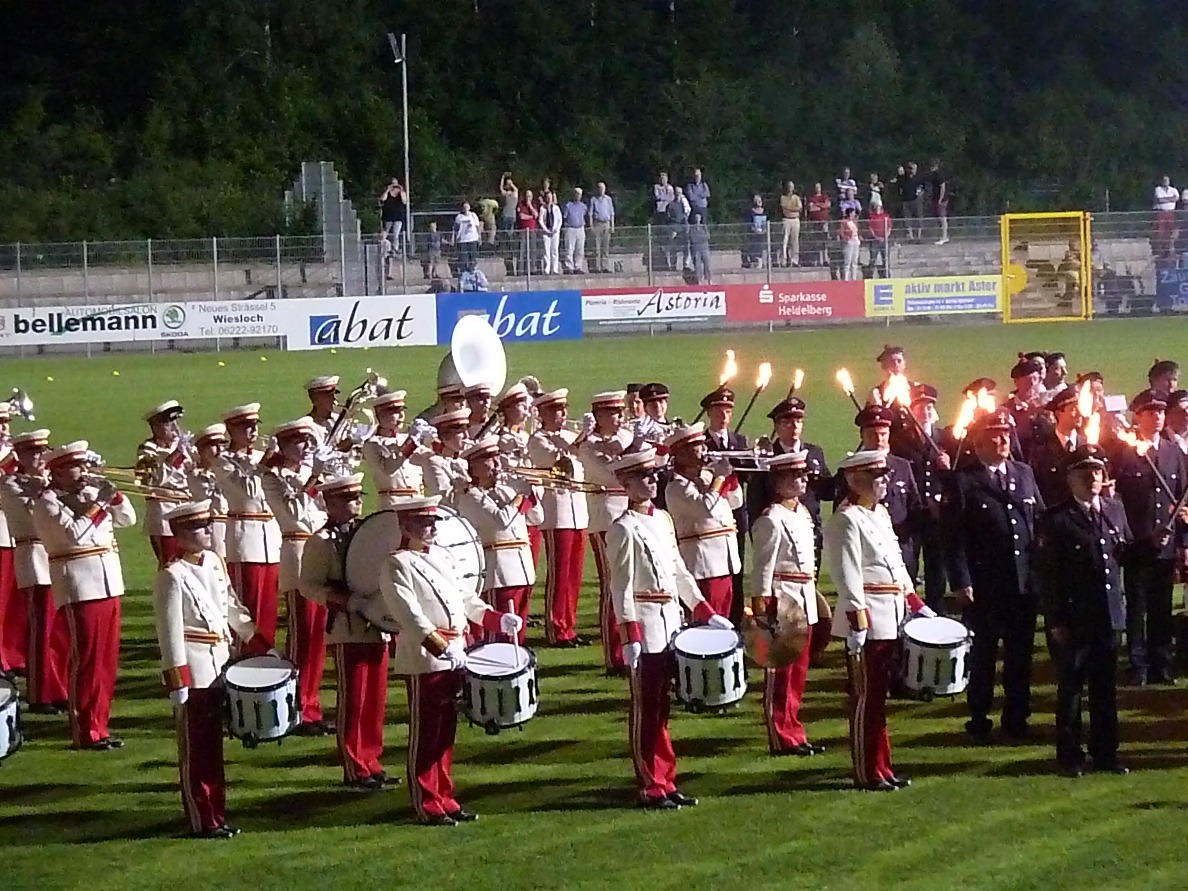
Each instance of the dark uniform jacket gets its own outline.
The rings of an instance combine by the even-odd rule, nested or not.
[[[1029,462],[1046,505],[1058,505],[1071,497],[1064,468],[1064,459],[1072,450],[1060,440],[1054,429],[1048,429],[1034,443]],[[1079,446],[1085,442],[1079,433],[1076,442]]]
[[[892,454],[906,460],[911,464],[920,501],[925,505],[938,503],[943,493],[943,479],[947,472],[938,469],[935,465],[936,450],[920,437],[919,431],[913,425],[898,436],[892,427],[891,450]],[[930,437],[931,441],[941,448],[942,429],[934,425]]]
[[[941,430],[937,438],[938,443],[944,451],[951,456],[953,469],[963,469],[980,465],[980,460],[976,457],[972,436],[967,436],[963,441],[957,438],[951,424]],[[1012,428],[1010,435],[1010,452],[1011,460],[1018,461],[1023,461],[1023,450],[1017,432]],[[960,444],[960,455],[958,452]]]
[[[1127,556],[1174,559],[1176,547],[1188,545],[1183,525],[1173,526],[1174,535],[1161,547],[1155,541],[1156,530],[1174,516],[1175,504],[1184,491],[1184,456],[1173,442],[1163,439],[1144,456],[1140,456],[1134,447],[1118,441],[1111,457],[1111,470],[1116,483],[1116,496],[1122,503],[1135,544]],[[1147,458],[1159,469],[1171,491],[1167,491],[1158,481]]]
[[[747,450],[749,446],[745,435],[731,431],[726,431],[724,439],[721,433],[706,430],[706,436],[707,446],[711,452],[718,451],[738,451]],[[734,511],[734,519],[740,534],[748,532],[749,526],[747,504]],[[747,478],[757,474],[744,474],[739,477],[740,481],[748,487],[754,483]]]

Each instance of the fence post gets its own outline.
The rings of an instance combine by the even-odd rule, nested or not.
[[[17,283],[17,294],[19,300],[23,295],[23,281],[22,258],[22,244],[18,241],[15,246],[15,256]]]
[[[346,280],[345,247],[345,231],[340,231],[339,238],[339,242],[340,256],[339,260],[340,264],[339,279],[339,296],[347,296]]]
[[[84,288],[84,295],[85,305],[89,307],[91,302],[91,291],[89,281],[89,268],[88,243],[84,240],[82,243],[82,257]],[[88,340],[87,345],[86,354],[89,359],[92,355],[92,345]]]
[[[770,286],[772,279],[772,261],[773,255],[772,251],[771,226],[770,220],[765,223],[765,233],[767,249],[766,250],[766,281]]]
[[[146,241],[146,266],[148,285],[148,294],[149,302],[155,307],[156,303],[153,285],[152,241],[149,237]],[[155,337],[150,340],[150,353],[155,355],[156,349],[156,339]],[[173,348],[173,341],[170,339],[170,348]]]
[[[280,299],[283,295],[282,259],[281,242],[281,237],[278,233],[275,237],[274,245],[276,272],[276,298]]]
[[[213,300],[218,302],[219,298],[218,246],[217,237],[212,236],[212,274]],[[216,333],[215,343],[216,353],[221,352],[221,339]]]
[[[398,245],[394,246],[393,251],[399,253],[401,270],[401,283],[402,293],[407,294],[408,290],[407,279],[409,255],[411,251],[405,248],[406,243],[411,247],[412,232],[407,233],[407,242],[403,232]],[[383,293],[386,293],[386,273],[384,275]],[[381,257],[381,269],[384,262]]]
[[[526,248],[525,255],[526,259],[525,266],[526,281],[525,286],[525,291],[530,291],[532,283],[532,270],[533,258],[532,249],[533,243],[532,230],[526,229],[523,231],[526,242]]]
[[[649,222],[646,227],[646,239],[647,251],[646,249],[647,283],[650,288],[653,284],[653,266],[654,268],[653,254],[652,224]]]

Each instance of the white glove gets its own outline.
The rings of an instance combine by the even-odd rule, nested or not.
[[[500,629],[502,633],[509,636],[518,634],[523,626],[523,621],[516,613],[505,613],[500,616]]]
[[[926,605],[922,605],[913,615],[916,617],[933,618],[937,615],[935,611]]]
[[[104,505],[109,505],[115,498],[118,493],[117,487],[109,480],[105,480],[99,485],[96,500],[96,501]]]
[[[635,671],[639,665],[642,653],[642,644],[638,642],[627,642],[622,645],[622,655],[627,666],[630,670]]]
[[[582,416],[581,427],[581,431],[584,435],[588,435],[593,432],[596,426],[596,420],[594,414],[591,412],[587,412]]]
[[[723,630],[734,630],[734,625],[727,617],[717,614],[709,617],[706,623],[707,627]]]
[[[172,706],[175,711],[187,702],[189,697],[189,687],[180,687],[169,692],[169,696]]]
[[[847,637],[846,646],[847,652],[852,655],[856,655],[860,653],[866,642],[868,634],[867,628],[855,631],[850,631]]]
[[[450,663],[450,669],[455,671],[462,670],[466,667],[467,659],[463,644],[461,638],[456,638],[449,643],[441,658]]]
[[[734,469],[726,457],[718,457],[711,462],[710,467],[711,472],[717,477],[725,478],[734,473]]]
[[[435,428],[428,424],[424,419],[419,418],[414,420],[410,433],[411,438],[419,445],[423,446],[427,446],[435,440],[437,436],[437,432]]]

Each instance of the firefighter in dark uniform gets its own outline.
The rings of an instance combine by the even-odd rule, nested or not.
[[[1078,427],[1081,417],[1078,408],[1078,392],[1070,387],[1058,392],[1046,406],[1055,419],[1054,425],[1048,426],[1035,439],[1029,462],[1033,470],[1038,486],[1046,504],[1055,505],[1067,500],[1070,496],[1064,463],[1070,453],[1085,443],[1084,434]]]
[[[1065,776],[1080,777],[1086,768],[1085,753],[1081,744],[1082,692],[1088,687],[1090,722],[1089,752],[1094,770],[1123,774],[1128,772],[1118,759],[1118,725],[1115,672],[1118,644],[1126,621],[1120,565],[1132,540],[1124,509],[1119,501],[1101,495],[1106,475],[1105,453],[1096,445],[1082,445],[1061,458],[1069,496],[1044,514],[1037,525],[1036,564],[1041,585],[1043,614],[1058,673],[1056,713],[1056,750],[1059,769]]]
[[[745,435],[730,430],[736,398],[735,392],[727,386],[722,386],[703,397],[699,404],[706,414],[705,434],[707,446],[711,452],[748,450],[749,446]],[[733,576],[734,590],[730,619],[737,626],[741,624],[745,602],[744,574],[741,570]],[[746,544],[749,532],[749,521],[745,501],[743,506],[733,512],[737,533],[740,565],[745,562]],[[739,479],[745,481],[749,475],[741,475]]]
[[[1034,445],[1037,418],[1043,409],[1044,393],[1042,386],[1045,369],[1042,361],[1034,356],[1019,354],[1018,360],[1011,370],[1011,376],[1016,388],[1009,396],[1005,406],[1011,414],[1021,450],[1021,460],[1027,460]]]
[[[970,716],[965,728],[974,744],[989,744],[992,725],[990,718],[999,641],[1003,649],[1003,690],[1002,733],[1013,739],[1027,739],[1030,710],[1031,666],[1037,607],[1031,569],[1035,518],[1045,508],[1030,467],[1010,458],[1011,421],[1007,410],[1000,409],[977,420],[970,430],[978,463],[952,473],[942,507],[950,583],[964,609],[964,622],[974,632],[967,699]]]
[[[1127,640],[1130,683],[1137,686],[1152,683],[1174,683],[1172,672],[1172,595],[1178,554],[1182,559],[1186,545],[1184,525],[1175,526],[1170,536],[1160,530],[1172,521],[1176,503],[1184,490],[1183,455],[1177,446],[1162,436],[1167,402],[1150,389],[1137,395],[1130,406],[1135,421],[1134,444],[1116,438],[1110,458],[1115,477],[1117,497],[1123,504],[1135,543],[1126,551],[1123,568],[1127,608]],[[1161,483],[1152,466],[1164,477]]]
[[[954,431],[954,425],[947,425],[940,432],[938,441],[956,468],[976,467],[979,463],[974,451],[973,440],[968,434],[962,440]],[[970,382],[963,390],[962,395],[963,400],[984,390],[989,398],[995,398],[997,383],[988,377],[979,377]],[[1010,433],[1011,460],[1023,461],[1023,450],[1012,418],[1012,427]],[[980,417],[987,412],[979,409],[975,417]]]

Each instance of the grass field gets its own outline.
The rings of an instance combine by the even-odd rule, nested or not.
[[[414,826],[404,788],[368,796],[343,789],[331,739],[296,739],[250,751],[228,744],[229,807],[244,835],[231,842],[197,842],[183,838],[169,707],[161,689],[148,597],[151,553],[139,530],[127,530],[120,549],[128,582],[120,682],[112,727],[128,747],[104,754],[72,752],[64,718],[28,717],[29,744],[0,767],[0,889],[400,888],[831,889],[1144,889],[1185,887],[1184,813],[1188,806],[1187,687],[1122,691],[1124,755],[1135,773],[1067,781],[1053,774],[1051,669],[1040,656],[1034,721],[1038,744],[975,749],[964,745],[964,702],[893,703],[891,729],[898,765],[916,784],[892,796],[849,789],[841,653],[835,647],[810,677],[805,714],[811,737],[829,750],[812,760],[767,757],[756,684],[738,709],[724,716],[673,715],[683,789],[703,799],[699,808],[661,815],[635,811],[625,725],[625,686],[602,676],[597,648],[557,652],[538,646],[543,706],[524,730],[492,737],[461,727],[455,771],[462,803],[482,813],[481,822],[448,830]],[[1112,392],[1134,393],[1153,357],[1182,357],[1183,322],[1144,320],[1089,324],[838,330],[790,334],[601,339],[508,347],[510,375],[536,374],[547,387],[568,386],[577,406],[592,392],[629,381],[666,380],[675,391],[672,414],[692,418],[699,396],[714,385],[724,349],[735,348],[742,366],[739,392],[761,358],[775,363],[775,381],[744,430],[767,433],[765,414],[797,366],[806,370],[807,438],[823,445],[832,465],[853,443],[852,408],[832,379],[843,363],[866,388],[879,379],[873,357],[886,339],[906,345],[911,375],[942,388],[941,417],[951,421],[960,385],[982,373],[1004,382],[1018,350],[1064,349],[1073,370],[1099,369]],[[413,411],[430,402],[439,349],[106,357],[0,362],[0,383],[29,389],[56,442],[84,436],[114,465],[131,464],[145,407],[170,396],[183,400],[191,429],[214,421],[219,410],[253,398],[263,402],[265,426],[302,413],[301,381],[318,373],[339,372],[347,389],[372,365],[409,392]],[[404,685],[393,683],[389,703],[387,769],[402,774],[406,736]],[[591,560],[582,605],[583,634],[597,631]]]

